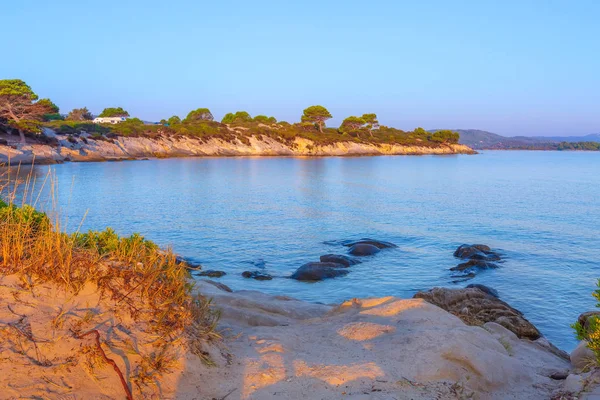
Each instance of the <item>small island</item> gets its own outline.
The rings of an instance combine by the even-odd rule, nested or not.
[[[292,123],[264,115],[252,116],[246,111],[227,113],[219,123],[207,107],[190,111],[184,119],[175,116],[153,123],[133,117],[122,107],[107,107],[95,118],[87,108],[72,109],[65,117],[50,99],[41,99],[24,81],[16,79],[0,80],[0,162],[27,163],[58,163],[68,161],[98,161],[177,157],[212,156],[352,156],[375,155],[470,154],[476,153],[469,147],[459,144],[459,134],[450,130],[430,132],[420,127],[408,132],[379,124],[376,113],[366,113],[360,116],[347,116],[338,128],[326,127],[326,121],[332,118],[331,113],[321,105],[310,106],[303,110],[299,122]]]

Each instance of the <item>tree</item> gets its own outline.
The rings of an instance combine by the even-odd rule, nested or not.
[[[277,121],[275,117],[268,117],[264,115],[259,115],[254,117],[253,121],[256,122],[267,124],[273,124],[277,123]]]
[[[201,121],[213,121],[214,119],[213,115],[212,114],[208,108],[198,108],[198,109],[191,111],[187,116],[184,121],[186,122]]]
[[[59,107],[49,99],[45,98],[46,99],[40,99],[37,103],[38,105],[42,105],[48,108],[48,113],[44,114],[43,119],[45,121],[60,120],[65,119],[60,115],[59,111]]]
[[[180,117],[176,116],[171,116],[167,121],[167,122],[169,126],[176,125],[181,123],[181,121]]]
[[[78,108],[76,108],[69,112],[66,119],[68,120],[75,121],[88,121],[93,119],[93,117],[90,111],[85,107],[77,109]]]
[[[323,133],[322,127],[325,125],[324,122],[329,119],[333,117],[325,107],[318,105],[314,105],[316,106],[311,106],[305,109],[301,118],[301,122],[309,122],[318,125],[320,132]]]
[[[365,120],[361,117],[354,116],[350,116],[343,121],[339,129],[342,132],[356,132],[358,137],[359,135],[359,129],[365,125]]]
[[[458,143],[460,136],[460,134],[456,132],[449,130],[440,130],[435,132],[428,138],[432,141],[440,143]]]
[[[249,113],[244,111],[238,111],[234,114],[235,113],[227,113],[223,118],[221,122],[224,124],[230,124],[239,123],[252,122],[253,119]]]
[[[118,107],[114,108],[105,108],[98,117],[129,117],[130,115],[128,112],[121,107]]]
[[[379,124],[376,113],[370,113],[368,114],[363,114],[361,118],[365,121],[365,123],[370,135],[373,136],[372,131],[373,129],[377,129],[379,126]]]
[[[22,143],[25,143],[24,131],[39,131],[39,123],[45,114],[51,113],[52,109],[50,109],[47,102],[38,103],[38,97],[26,83],[19,79],[8,79],[4,80],[0,80],[0,118],[5,118],[10,126],[17,129]]]

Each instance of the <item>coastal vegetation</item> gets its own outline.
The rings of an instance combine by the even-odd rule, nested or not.
[[[109,107],[111,108],[106,108],[97,116],[102,117],[129,117],[130,115],[128,112],[121,107]]]
[[[591,350],[595,358],[593,362],[596,366],[600,366],[600,312],[589,312],[587,317],[584,321],[579,320],[571,326],[575,331],[577,339],[585,341],[587,343],[587,347]],[[591,294],[597,301],[597,307],[600,307],[600,280],[598,280],[597,285],[598,288]]]
[[[39,100],[38,94],[34,93],[30,86],[20,79],[6,79],[0,81],[0,122],[4,121],[4,125],[16,130],[20,136],[21,142],[25,143],[25,132],[32,132],[36,133],[40,131],[40,124],[45,118],[50,119],[58,112],[58,108],[50,100],[46,99]]]
[[[190,111],[183,120],[178,115],[163,119],[158,123],[149,123],[137,118],[130,118],[118,124],[91,124],[92,114],[86,107],[73,109],[65,118],[59,112],[59,108],[48,99],[38,100],[37,96],[26,83],[20,80],[0,80],[0,97],[2,104],[10,104],[10,110],[5,106],[0,107],[0,128],[8,132],[17,129],[24,143],[26,133],[34,138],[45,127],[53,129],[56,133],[77,136],[82,132],[87,132],[95,138],[128,137],[174,137],[181,136],[192,137],[204,140],[215,138],[231,142],[238,141],[248,145],[250,137],[266,137],[289,144],[296,138],[305,138],[319,145],[347,142],[433,147],[458,143],[459,134],[449,131],[431,133],[420,127],[410,132],[379,124],[376,113],[366,113],[361,116],[349,116],[336,128],[327,126],[325,122],[333,117],[329,110],[320,104],[307,107],[300,116],[300,122],[294,123],[279,121],[274,116],[262,115],[253,116],[246,111],[238,111],[225,114],[220,122],[215,121],[213,113],[207,108],[200,108]],[[97,116],[102,117],[130,117],[129,112],[121,107],[110,107],[105,109]]]
[[[0,353],[15,345],[28,357],[27,347],[22,341],[33,344],[34,352],[30,359],[36,365],[60,367],[64,363],[76,365],[78,359],[90,368],[93,377],[103,365],[110,364],[121,379],[127,398],[132,398],[132,391],[144,398],[177,361],[177,352],[183,348],[207,362],[211,362],[203,348],[203,343],[220,338],[215,330],[218,314],[211,308],[209,299],[192,292],[193,286],[189,277],[190,266],[178,258],[168,249],[164,250],[137,234],[127,237],[121,237],[111,230],[68,233],[61,230],[60,217],[38,211],[34,206],[23,203],[18,205],[14,201],[16,190],[8,190],[6,184],[0,202],[0,280],[16,276],[23,291],[35,293],[50,285],[70,300],[91,293],[99,295],[100,303],[82,315],[61,305],[47,327],[34,332],[51,338],[43,340],[21,326],[29,321],[24,313],[18,323],[0,322]],[[114,360],[107,357],[105,348],[114,353],[115,348],[124,348],[135,356],[126,379]],[[75,347],[70,354],[62,354],[64,359],[46,357],[44,351],[50,353],[62,343],[81,342],[88,336],[95,337],[95,344],[87,347]],[[131,320],[135,327],[148,338],[148,343],[136,342],[134,346],[129,337],[113,333],[114,328],[125,329],[125,320]],[[23,198],[35,205],[35,196],[27,192],[33,185],[31,179],[27,179]],[[40,327],[43,323],[38,315],[34,322]],[[118,321],[110,322],[109,315],[113,315]],[[19,298],[15,296],[15,303],[19,305]],[[9,176],[5,181],[12,182]]]

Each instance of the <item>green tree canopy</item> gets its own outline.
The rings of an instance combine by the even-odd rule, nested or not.
[[[439,130],[430,135],[430,140],[432,141],[442,143],[458,143],[460,136],[459,132],[455,132],[450,130]]]
[[[277,121],[275,117],[270,117],[263,115],[259,115],[254,117],[253,121],[256,122],[267,124],[272,124],[277,123]]]
[[[82,108],[76,108],[70,111],[66,118],[67,120],[76,121],[86,121],[94,119],[90,111],[85,107]]]
[[[180,124],[181,122],[181,121],[180,117],[179,117],[175,115],[175,116],[170,117],[167,121],[167,122],[170,126]]]
[[[324,132],[322,131],[324,124],[325,126],[325,121],[333,117],[325,107],[318,105],[314,105],[316,106],[311,106],[305,109],[301,118],[301,122],[309,122],[318,125],[320,133]]]
[[[130,115],[128,112],[121,107],[116,107],[111,108],[105,108],[98,117],[129,117]]]
[[[29,86],[23,80],[17,79],[0,80],[0,118],[6,119],[11,126],[19,131],[21,141],[25,142],[24,130],[34,131],[39,130],[39,126],[38,121],[42,120],[44,115],[52,112],[52,110],[47,102],[38,102],[38,97]]]
[[[48,113],[44,114],[43,119],[45,121],[60,120],[64,119],[62,115],[60,115],[59,111],[59,107],[49,99],[45,98],[46,99],[42,99],[38,100],[37,104],[45,106],[49,111]]]
[[[248,112],[244,111],[238,111],[235,113],[227,113],[223,118],[221,122],[224,124],[232,124],[250,122],[253,120],[251,116]]]
[[[377,129],[379,126],[379,122],[376,114],[374,113],[369,113],[367,114],[363,114],[361,118],[365,121],[366,126],[369,131],[369,132],[372,137],[372,133],[373,129]]]
[[[46,106],[50,112],[51,113],[59,113],[59,107],[49,99],[47,98],[43,99],[38,100],[38,104]]]
[[[208,108],[198,108],[198,109],[191,111],[187,116],[184,121],[186,122],[201,121],[213,121],[214,119],[213,115],[212,114]]]
[[[356,132],[358,136],[359,136],[358,132],[363,125],[365,125],[365,120],[361,117],[354,116],[350,116],[343,120],[343,121],[339,129],[340,131],[345,133]]]

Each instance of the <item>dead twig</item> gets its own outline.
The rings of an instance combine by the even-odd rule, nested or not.
[[[87,336],[93,334],[95,338],[96,347],[100,353],[105,362],[111,365],[119,376],[122,386],[126,393],[127,400],[133,400],[133,396],[131,391],[121,371],[115,361],[107,357],[106,353],[104,351],[101,346],[100,338],[100,334],[98,330],[95,329],[75,337],[82,339]]]

